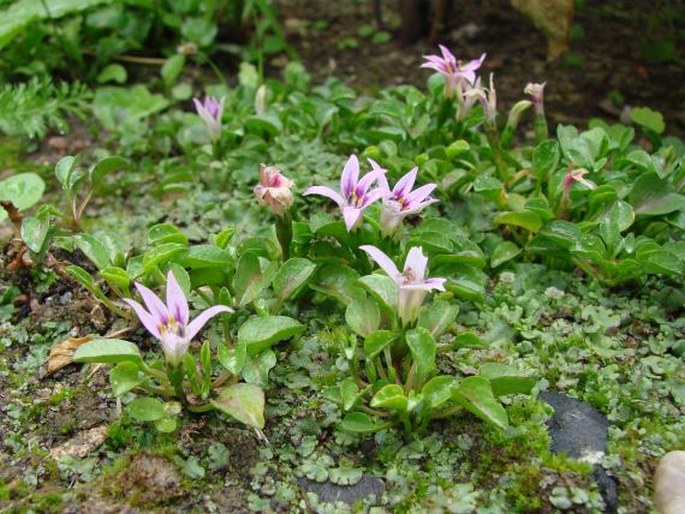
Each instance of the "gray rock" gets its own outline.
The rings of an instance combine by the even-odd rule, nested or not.
[[[654,501],[655,505],[661,514],[680,514],[685,513],[685,451],[671,451],[662,457],[656,470],[654,477]]]
[[[607,444],[609,423],[603,414],[590,405],[557,392],[546,391],[540,394],[541,399],[553,407],[554,413],[547,423],[549,433],[552,440],[551,445],[551,451],[556,454],[564,453],[573,458],[589,462],[594,465],[593,478],[597,484],[602,495],[605,505],[605,512],[610,513],[616,512],[618,499],[618,491],[616,482],[610,477],[602,467],[598,465],[605,453]]]
[[[606,449],[609,423],[603,415],[595,408],[587,404],[559,393],[546,391],[540,394],[540,398],[554,408],[554,413],[548,422],[548,428],[552,441],[551,449],[553,453],[564,453],[573,458],[590,462],[595,465],[603,456]]]
[[[385,489],[385,485],[383,481],[378,478],[364,474],[359,482],[353,485],[339,485],[328,482],[320,483],[312,481],[306,478],[302,478],[298,480],[298,485],[308,492],[314,493],[318,496],[320,501],[332,503],[337,502],[343,502],[353,506],[358,501],[366,498],[371,495],[375,495],[378,498],[382,495]]]

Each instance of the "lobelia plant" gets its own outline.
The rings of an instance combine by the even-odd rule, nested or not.
[[[212,142],[215,142],[220,136],[222,128],[222,120],[224,108],[225,97],[223,97],[219,100],[212,96],[206,96],[203,103],[197,98],[193,98],[193,100],[197,113],[204,122]]]
[[[317,195],[324,196],[334,201],[341,210],[347,231],[351,232],[358,228],[361,223],[363,211],[376,201],[380,199],[388,193],[387,188],[381,187],[370,189],[373,184],[378,181],[381,176],[387,171],[376,166],[359,179],[360,168],[357,156],[353,154],[349,158],[343,169],[340,185],[340,193],[326,186],[310,186],[303,195]]]
[[[447,375],[437,375],[436,357],[440,352],[460,347],[480,344],[474,334],[465,334],[447,345],[438,345],[437,339],[445,333],[456,318],[458,307],[443,300],[422,308],[426,295],[433,290],[444,291],[445,278],[425,278],[428,262],[421,247],[410,248],[402,273],[386,254],[374,246],[367,245],[360,247],[387,273],[387,277],[375,274],[359,279],[375,298],[360,297],[347,305],[346,322],[356,334],[364,339],[361,357],[354,335],[343,345],[351,376],[328,391],[328,397],[346,411],[342,427],[352,432],[373,432],[400,424],[408,435],[424,429],[432,419],[449,416],[464,409],[501,428],[508,426],[508,417],[498,398],[505,394],[529,392],[535,381],[520,375],[505,366],[485,365],[479,375],[460,379]],[[382,314],[391,318],[387,328],[381,328]],[[360,357],[364,363],[360,370]]]
[[[285,261],[289,258],[290,250],[290,244],[292,240],[292,219],[289,211],[293,203],[293,197],[292,192],[293,182],[285,177],[277,168],[260,164],[259,178],[260,182],[254,189],[254,193],[260,204],[268,207],[276,216],[276,233],[281,249],[283,260]]]
[[[391,191],[384,173],[378,177],[382,187],[390,193],[383,196],[383,205],[381,210],[380,221],[381,234],[385,237],[392,237],[398,235],[398,230],[403,220],[408,216],[417,214],[429,205],[439,201],[429,196],[438,185],[433,183],[424,185],[412,191],[418,171],[418,167],[414,167],[398,181]],[[372,166],[376,169],[381,169],[377,163],[370,159]]]
[[[143,396],[135,398],[128,406],[132,417],[141,421],[154,421],[159,431],[174,431],[177,425],[175,417],[180,412],[179,405],[192,412],[200,413],[216,409],[259,431],[264,425],[264,393],[257,385],[238,382],[237,370],[233,377],[226,374],[213,379],[213,371],[211,349],[208,340],[201,345],[199,366],[189,350],[190,343],[209,320],[218,314],[234,312],[232,308],[224,305],[215,305],[206,309],[191,321],[188,301],[173,273],[168,271],[165,303],[153,291],[139,283],[134,283],[143,300],[144,305],[129,299],[123,300],[132,308],[147,331],[160,342],[165,356],[165,365],[155,361],[150,366],[144,361],[137,346],[129,341],[114,339],[97,339],[86,343],[79,347],[74,356],[74,362],[91,363],[117,363],[110,373],[110,380],[114,394],[118,396],[137,390],[155,396]],[[170,401],[163,403],[156,397],[162,397]],[[221,361],[231,360],[225,357]]]

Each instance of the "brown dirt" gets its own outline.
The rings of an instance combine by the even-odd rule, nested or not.
[[[665,34],[676,38],[676,49],[684,36],[663,20],[663,14],[669,7],[682,17],[685,13],[681,2],[654,1],[646,13],[644,3],[625,0],[590,2],[576,10],[574,23],[577,27],[568,52],[552,63],[546,60],[547,43],[543,34],[505,1],[457,0],[448,22],[448,29],[439,42],[449,47],[459,59],[469,60],[488,53],[481,74],[484,78],[494,71],[500,111],[504,112],[523,96],[523,89],[528,82],[546,82],[546,106],[550,121],[585,125],[593,116],[617,123],[623,105],[615,98],[622,95],[626,105],[650,107],[664,113],[668,132],[682,137],[685,133],[685,68],[681,57],[661,62],[646,60],[641,49]],[[371,2],[322,2],[318,0],[280,0],[280,12],[285,24],[289,42],[294,45],[307,69],[313,74],[316,84],[328,76],[337,76],[352,86],[370,89],[405,83],[413,84],[425,91],[429,71],[419,68],[423,55],[437,53],[437,44],[424,40],[412,46],[403,46],[395,41],[379,45],[357,35],[358,27],[373,24]],[[392,32],[399,24],[396,0],[383,0],[383,20]],[[358,48],[341,49],[337,45],[347,37],[355,37],[359,44]],[[329,24],[325,30],[315,30],[313,26],[323,20]]]

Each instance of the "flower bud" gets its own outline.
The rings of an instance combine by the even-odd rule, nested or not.
[[[293,197],[291,189],[293,185],[292,181],[288,179],[275,167],[261,164],[259,174],[260,184],[254,188],[254,192],[257,199],[261,205],[266,205],[275,215],[282,216],[289,210],[293,203]]]

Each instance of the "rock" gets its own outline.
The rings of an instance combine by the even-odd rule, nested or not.
[[[61,445],[54,448],[50,451],[51,458],[58,460],[64,456],[68,456],[81,459],[87,456],[104,442],[107,437],[107,425],[101,425],[80,433],[76,436]]]
[[[662,514],[680,514],[685,513],[685,451],[671,451],[661,458],[654,476],[654,503],[658,510]]]
[[[602,467],[598,465],[605,453],[607,444],[609,423],[603,414],[590,405],[557,392],[546,391],[540,394],[540,398],[554,408],[554,413],[547,423],[549,433],[552,441],[550,450],[554,453],[564,453],[573,458],[594,464],[593,477],[599,488],[605,504],[605,512],[610,513],[616,512],[618,501],[618,491],[616,482],[610,477]]]
[[[353,485],[339,485],[328,482],[320,483],[312,481],[306,478],[302,478],[298,480],[298,485],[308,492],[314,493],[318,496],[320,501],[330,503],[343,502],[353,506],[358,500],[362,500],[370,495],[374,495],[378,498],[382,495],[385,489],[385,485],[383,481],[378,478],[364,474],[359,482]]]
[[[595,408],[587,404],[559,393],[547,391],[540,394],[540,398],[553,407],[555,412],[548,422],[548,428],[552,441],[551,449],[553,453],[564,453],[573,458],[595,464],[600,461],[604,454],[607,442],[609,424],[605,417]]]

